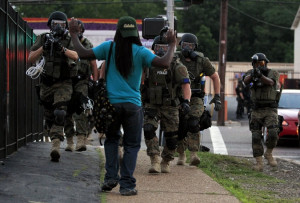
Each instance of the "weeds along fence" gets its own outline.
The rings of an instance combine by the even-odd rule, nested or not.
[[[0,2],[0,84],[0,159],[4,158],[16,151],[27,143],[42,139],[43,123],[43,114],[41,106],[38,103],[38,99],[35,90],[35,86],[40,82],[37,80],[33,80],[29,77],[26,76],[26,70],[29,65],[27,61],[29,50],[35,39],[35,36],[32,29],[28,25],[9,4],[10,3],[5,0]]]

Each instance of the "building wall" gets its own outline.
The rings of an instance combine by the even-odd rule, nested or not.
[[[294,30],[294,58],[295,72],[300,72],[300,27],[298,23],[298,27]]]

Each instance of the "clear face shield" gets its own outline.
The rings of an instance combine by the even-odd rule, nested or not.
[[[168,45],[166,44],[155,44],[154,47],[154,51],[156,55],[161,57],[162,56],[166,53],[168,49]]]

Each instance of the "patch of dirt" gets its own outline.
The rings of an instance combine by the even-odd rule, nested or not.
[[[276,183],[264,184],[256,184],[255,187],[260,187],[262,188],[257,188],[255,189],[260,189],[270,191],[275,193],[278,198],[283,199],[287,199],[292,200],[298,198],[300,198],[300,165],[287,161],[280,159],[276,159],[279,166],[275,167],[271,167],[271,166],[267,164],[267,160],[265,158],[264,160],[264,168],[263,173],[276,178],[276,179],[281,180]],[[256,163],[255,162],[254,158],[245,158],[254,163]]]

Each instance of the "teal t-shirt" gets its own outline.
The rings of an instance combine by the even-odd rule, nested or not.
[[[107,90],[109,99],[112,104],[119,103],[124,103],[129,102],[141,106],[142,104],[141,99],[140,88],[142,72],[144,67],[151,67],[152,60],[157,56],[150,51],[150,50],[145,47],[134,44],[132,46],[133,64],[134,68],[126,80],[119,72],[116,67],[115,60],[115,43],[113,47],[110,60],[109,69],[106,77],[107,83]],[[111,41],[107,41],[92,49],[95,55],[98,60],[107,60]]]

